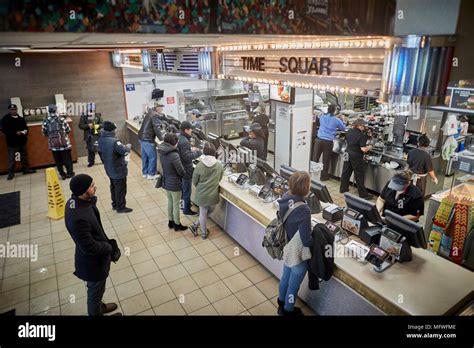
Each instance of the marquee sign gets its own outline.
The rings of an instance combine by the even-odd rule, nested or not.
[[[329,89],[342,88],[349,90],[376,90],[381,88],[384,74],[384,65],[391,40],[384,38],[361,38],[356,37],[352,38],[324,39],[317,42],[297,42],[289,44],[269,44],[226,46],[218,48],[220,60],[221,73],[218,77],[225,79],[232,79],[251,82],[288,85],[294,87]]]

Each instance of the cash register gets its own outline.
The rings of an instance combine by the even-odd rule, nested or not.
[[[354,235],[358,235],[363,241],[369,245],[379,243],[383,222],[374,203],[363,199],[350,193],[344,193],[347,208],[344,211],[341,227]],[[368,226],[370,221],[374,226]]]

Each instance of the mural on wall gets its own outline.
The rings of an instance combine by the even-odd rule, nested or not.
[[[376,35],[391,35],[396,5],[396,0],[219,0],[91,0],[87,1],[69,0],[48,1],[8,0],[0,3],[0,31],[61,32],[141,33],[196,33],[281,34],[355,35],[371,34]]]

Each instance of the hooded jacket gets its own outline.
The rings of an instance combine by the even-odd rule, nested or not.
[[[107,176],[111,179],[117,180],[125,178],[128,174],[127,163],[125,159],[125,155],[129,152],[129,149],[116,138],[114,131],[108,131],[102,130],[101,135],[99,139],[99,147]]]
[[[223,166],[215,157],[206,155],[201,158],[201,160],[194,169],[193,178],[193,184],[196,188],[194,203],[200,207],[209,207],[218,204],[219,200],[219,184],[223,176]]]
[[[177,147],[180,158],[183,166],[186,172],[184,179],[192,179],[193,174],[193,170],[194,170],[192,161],[197,158],[201,156],[202,152],[200,151],[191,151],[190,137],[182,131],[178,137],[179,141]]]
[[[182,179],[186,174],[185,170],[181,161],[177,148],[172,146],[166,142],[162,142],[158,147],[158,151],[160,155],[160,159],[162,168],[162,186],[165,190],[177,192],[182,190]]]
[[[95,197],[89,201],[83,200],[73,195],[67,202],[65,209],[65,225],[76,245],[75,252],[75,270],[74,274],[79,278],[85,281],[97,282],[106,279],[109,273],[111,260],[112,247],[102,225],[99,212],[96,206],[97,198]]]

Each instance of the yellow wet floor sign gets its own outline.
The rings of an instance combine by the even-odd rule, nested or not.
[[[48,195],[48,216],[49,218],[58,220],[64,217],[65,203],[64,196],[61,185],[59,183],[59,179],[55,169],[53,168],[47,168],[46,171],[46,175]]]

